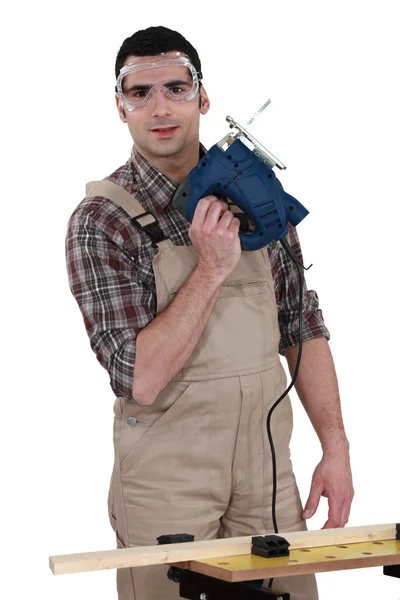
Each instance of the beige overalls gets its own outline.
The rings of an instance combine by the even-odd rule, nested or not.
[[[195,535],[195,540],[273,533],[271,513],[272,483],[271,453],[266,430],[266,420],[269,409],[286,388],[286,377],[278,356],[279,330],[273,282],[267,249],[256,251],[243,251],[237,267],[225,281],[206,328],[188,361],[150,406],[141,406],[117,397],[114,408],[115,416],[114,434],[115,464],[110,488],[109,505],[110,520],[116,533],[119,547],[157,544],[156,538],[163,534],[187,533]],[[292,429],[292,411],[289,398],[285,398],[272,414],[272,430],[277,458],[277,519],[280,532],[306,529],[301,513],[301,504],[290,459],[289,445]],[[157,296],[157,315],[167,307],[197,264],[197,254],[193,246],[174,246],[169,239],[158,244],[158,252],[153,259]],[[168,580],[165,565],[117,570],[118,600],[170,600],[179,598],[178,585]],[[318,596],[314,575],[274,579],[273,588],[290,592],[292,600],[316,600]],[[146,212],[131,195],[115,184],[102,182],[101,194],[121,204],[132,216]],[[168,351],[168,347],[159,347],[160,354]]]

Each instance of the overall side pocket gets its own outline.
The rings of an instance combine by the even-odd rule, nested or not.
[[[121,473],[125,472],[129,469],[129,465],[134,459],[134,451],[140,443],[141,444],[148,434],[156,428],[161,427],[178,411],[186,393],[191,384],[189,381],[178,381],[172,380],[160,393],[154,403],[149,406],[131,405],[124,410],[122,426],[121,439],[119,452]]]

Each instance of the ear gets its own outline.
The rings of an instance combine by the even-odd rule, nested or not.
[[[208,111],[210,107],[210,101],[204,87],[202,86],[201,85],[200,92],[200,96],[201,100],[200,111],[201,114],[206,114]]]
[[[126,114],[121,101],[118,95],[116,93],[115,98],[119,116],[122,122],[126,123]]]

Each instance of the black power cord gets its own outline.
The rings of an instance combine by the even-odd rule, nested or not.
[[[276,455],[271,430],[271,423],[272,413],[279,404],[287,395],[293,387],[297,379],[301,360],[303,341],[303,298],[304,280],[301,268],[307,270],[312,266],[305,268],[299,261],[286,239],[284,238],[279,241],[287,253],[293,261],[297,270],[299,278],[299,301],[298,308],[299,330],[299,336],[298,353],[295,368],[291,382],[287,388],[270,409],[267,418],[267,432],[271,450],[272,464],[273,487],[272,500],[272,520],[275,533],[279,533],[276,515],[277,479]],[[268,587],[272,588],[273,578],[269,580]]]

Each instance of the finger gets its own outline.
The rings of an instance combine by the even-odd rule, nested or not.
[[[236,217],[234,217],[231,222],[230,225],[230,229],[236,232],[238,232],[240,227],[240,220]]]
[[[196,206],[191,225],[191,229],[202,229],[206,217],[211,203],[215,201],[215,197],[211,196],[200,199]]]
[[[342,508],[340,516],[340,522],[339,527],[345,527],[348,521],[350,512],[350,506],[343,505]]]
[[[222,233],[228,229],[234,217],[233,213],[229,210],[225,210],[219,220],[217,228],[217,232],[218,231]]]
[[[227,202],[221,197],[220,197],[213,195],[209,195],[203,198],[203,200],[207,200],[207,201],[210,207],[213,203],[216,203],[221,206],[226,211],[229,207]]]
[[[224,211],[229,210],[229,206],[228,203],[220,199],[216,199],[215,201],[222,207]]]
[[[346,500],[343,501],[340,519],[341,523],[340,527],[344,527],[347,524],[349,517],[351,509],[352,502],[354,494],[352,491],[350,495]]]
[[[203,229],[204,233],[211,233],[217,226],[219,222],[222,215],[226,212],[231,213],[228,210],[228,206],[226,203],[216,200],[211,203],[208,209],[204,222]]]
[[[323,493],[324,487],[323,483],[320,479],[315,479],[312,483],[310,493],[303,512],[302,517],[303,519],[307,519],[312,517],[315,513],[318,507],[322,493]]]
[[[340,518],[343,504],[334,498],[329,498],[328,503],[329,504],[328,519],[324,525],[322,529],[331,528],[335,528],[340,527]]]
[[[328,519],[322,528],[323,529],[334,529],[340,527],[340,525],[336,521],[332,519]]]

